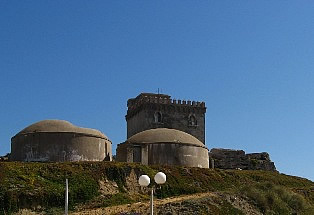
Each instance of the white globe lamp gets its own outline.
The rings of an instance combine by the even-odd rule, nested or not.
[[[149,176],[145,175],[141,175],[139,178],[139,182],[140,186],[146,187],[150,184],[150,180]]]
[[[160,185],[165,183],[166,181],[166,176],[163,172],[159,172],[155,175],[154,179],[156,183]],[[138,183],[139,181],[140,186],[145,187],[147,187],[150,183],[150,179],[148,175],[141,175],[139,178]],[[154,186],[152,186],[151,189],[150,206],[150,215],[153,215],[153,200]]]
[[[155,175],[154,179],[157,184],[164,184],[166,181],[166,176],[163,172],[159,172]]]

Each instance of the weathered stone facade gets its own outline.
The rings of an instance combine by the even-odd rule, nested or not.
[[[209,164],[208,153],[208,149],[198,139],[191,135],[181,131],[173,129],[160,128],[143,131],[134,135],[125,141],[124,143],[118,144],[116,160],[122,162],[138,162],[147,165],[174,165],[194,167],[208,168]]]
[[[64,120],[44,120],[33,124],[22,130],[11,139],[11,151],[10,160],[15,161],[37,161],[48,162],[55,161],[53,162],[72,161],[95,161],[112,160],[111,141],[103,134],[99,130],[78,127]]]
[[[128,109],[126,117],[127,125],[127,139],[135,134],[145,130],[156,128],[167,128],[176,129],[192,135],[201,141],[205,146],[205,116],[206,108],[204,102],[174,100],[168,95],[162,94],[142,93],[135,98],[129,99],[127,103]]]
[[[275,168],[274,162],[271,161],[268,153],[266,152],[258,153],[244,154],[246,153],[242,150],[221,149],[213,148],[209,153],[209,159],[211,160],[210,165],[210,167],[214,168],[225,169],[231,169],[254,170],[261,170],[276,171],[276,166]]]

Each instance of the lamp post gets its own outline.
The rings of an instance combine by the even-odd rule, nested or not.
[[[65,215],[68,215],[68,179],[66,179],[66,183],[65,198]]]
[[[155,182],[160,185],[165,183],[166,181],[166,176],[163,172],[159,172],[155,175],[154,180]],[[150,184],[150,180],[149,176],[145,175],[141,175],[139,178],[139,182],[140,186],[146,187]],[[150,214],[153,215],[153,196],[154,188],[152,185],[151,189],[150,204]]]

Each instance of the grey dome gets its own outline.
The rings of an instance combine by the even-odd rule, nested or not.
[[[61,132],[81,133],[88,134],[94,136],[100,137],[101,138],[108,139],[108,137],[101,132],[95,129],[85,128],[80,127],[76,126],[69,122],[64,120],[43,120],[38,122],[37,122],[25,128],[19,132],[16,136],[19,135],[32,133],[41,132],[58,132],[63,133]]]
[[[126,142],[133,143],[139,143],[137,144],[144,143],[177,143],[175,144],[181,143],[194,145],[199,146],[206,148],[205,147],[203,143],[193,136],[189,134],[179,130],[174,129],[162,128],[158,128],[154,129],[151,129],[143,131],[134,135],[129,138]]]
[[[101,161],[106,160],[108,161],[112,159],[112,154],[111,150],[112,142],[102,133],[96,129],[83,128],[76,126],[67,121],[61,120],[44,120],[35,123],[27,127],[11,138],[11,153],[10,160],[15,161],[51,162],[78,161]]]

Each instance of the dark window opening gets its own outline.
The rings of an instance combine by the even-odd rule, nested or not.
[[[195,116],[191,115],[189,118],[189,125],[192,126],[196,126],[197,124],[197,122]]]
[[[134,146],[133,151],[133,162],[137,162],[141,163],[141,159],[142,161],[141,156],[142,158],[141,153],[142,155],[141,151],[141,147],[139,146]]]
[[[162,121],[162,114],[160,112],[156,112],[154,115],[154,119],[155,123],[161,123]]]

